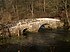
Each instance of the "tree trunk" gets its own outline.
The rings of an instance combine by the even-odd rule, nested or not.
[[[45,0],[44,1],[44,13],[45,11]]]
[[[67,6],[67,0],[63,3],[65,3],[65,8],[66,18],[64,20],[64,29],[67,30],[69,29],[69,22],[68,13],[67,9],[68,11]]]
[[[34,16],[34,12],[33,9],[34,11],[33,4],[33,0],[31,6],[31,7],[32,19]]]
[[[19,20],[19,14],[17,4],[16,6],[16,12],[18,20]]]

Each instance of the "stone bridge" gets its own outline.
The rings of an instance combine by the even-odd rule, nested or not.
[[[45,26],[46,28],[51,27],[49,28],[56,29],[58,27],[62,27],[63,25],[63,23],[58,19],[46,18],[36,18],[34,19],[25,19],[21,20],[14,26],[10,28],[10,31],[13,33],[17,33],[19,29],[20,31],[21,29],[21,31],[25,29],[25,28],[29,28],[27,29],[32,32],[37,32],[41,25],[46,24]]]

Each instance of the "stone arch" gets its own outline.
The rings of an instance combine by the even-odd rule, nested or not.
[[[45,25],[50,25],[47,23],[43,23],[45,24],[41,24],[38,30],[38,32],[46,32],[46,31],[47,27],[46,29]]]

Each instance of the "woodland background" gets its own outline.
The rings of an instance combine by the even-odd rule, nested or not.
[[[10,23],[14,21],[28,18],[44,18],[42,17],[49,18],[47,17],[52,18],[59,18],[61,20],[67,21],[69,24],[70,12],[70,0],[0,0],[0,23],[4,23],[2,24],[6,23],[4,24],[9,23]]]

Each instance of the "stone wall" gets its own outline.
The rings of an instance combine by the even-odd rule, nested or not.
[[[21,20],[14,26],[10,28],[10,31],[13,33],[17,33],[19,29],[20,31],[21,29],[21,31],[25,29],[26,28],[28,28],[28,31],[34,32],[38,32],[38,28],[39,29],[41,25],[46,24],[48,25],[45,25],[46,28],[51,27],[49,28],[56,29],[59,27],[62,27],[63,26],[63,22],[62,22],[58,19],[46,18],[37,18],[35,19],[27,19]]]

